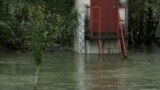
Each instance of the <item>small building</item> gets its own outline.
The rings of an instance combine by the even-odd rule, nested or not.
[[[75,33],[74,50],[76,52],[80,54],[87,54],[110,53],[120,53],[125,54],[127,50],[127,39],[126,41],[128,26],[128,15],[127,0],[76,0],[76,8],[78,12],[79,16],[78,15],[79,23],[78,27]]]

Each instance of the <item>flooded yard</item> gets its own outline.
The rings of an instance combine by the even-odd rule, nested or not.
[[[38,83],[38,87],[37,90],[160,90],[160,53],[130,53],[127,60],[121,60],[119,55],[105,55],[104,58],[99,57],[99,55],[78,55],[73,53],[67,52],[58,52],[54,53],[48,53],[46,54],[42,63],[40,67]],[[36,68],[34,61],[31,54],[29,53],[24,54],[15,52],[11,52],[3,53],[1,51],[0,58],[0,90],[34,90],[34,84]]]

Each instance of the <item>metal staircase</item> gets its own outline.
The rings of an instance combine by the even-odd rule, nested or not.
[[[127,52],[125,40],[125,36],[121,22],[120,17],[119,8],[118,4],[115,3],[113,8],[111,6],[108,11],[110,12],[108,13],[113,13],[114,16],[115,14],[114,20],[108,20],[108,22],[111,22],[107,24],[113,24],[111,23],[115,24],[113,26],[115,27],[114,30],[110,29],[111,28],[104,29],[104,28],[101,24],[103,23],[104,24],[105,19],[103,19],[102,14],[104,14],[103,11],[104,13],[106,9],[100,5],[104,3],[101,3],[98,7],[96,3],[95,5],[95,2],[99,2],[100,1],[95,0],[94,4],[93,2],[91,5],[90,9],[91,13],[90,20],[90,32],[86,34],[87,39],[93,40],[97,40],[98,42],[99,52],[102,56],[104,53],[104,41],[108,42],[109,44],[109,40],[114,39],[114,40],[118,40],[119,42],[120,47],[118,48],[121,50],[121,54],[125,57],[127,57]],[[114,11],[109,11],[109,10],[113,10]],[[110,48],[109,46],[108,48]]]

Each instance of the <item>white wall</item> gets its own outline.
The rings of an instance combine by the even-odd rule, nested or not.
[[[127,0],[120,0],[121,3],[123,3],[127,2]]]
[[[79,13],[85,13],[86,5],[89,5],[90,7],[90,0],[76,0],[76,4],[75,8],[77,9]]]
[[[121,8],[119,9],[120,19],[124,21],[125,21],[126,18],[124,17],[126,16],[125,12],[125,8]],[[126,22],[121,22],[124,23]]]
[[[85,51],[85,34],[84,23],[84,19],[85,21],[84,17],[86,13],[86,6],[90,6],[90,0],[76,0],[76,3],[75,10],[76,8],[79,14],[78,21],[79,19],[79,25],[76,31],[75,32],[75,36],[74,47],[74,51],[80,53],[78,54],[83,54]]]

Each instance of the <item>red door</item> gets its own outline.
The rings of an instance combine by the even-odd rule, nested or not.
[[[117,30],[117,21],[118,17],[116,16],[118,16],[117,9],[118,5],[117,7],[118,3],[117,5],[117,0],[91,0],[91,32],[94,33],[103,33],[116,32]]]

